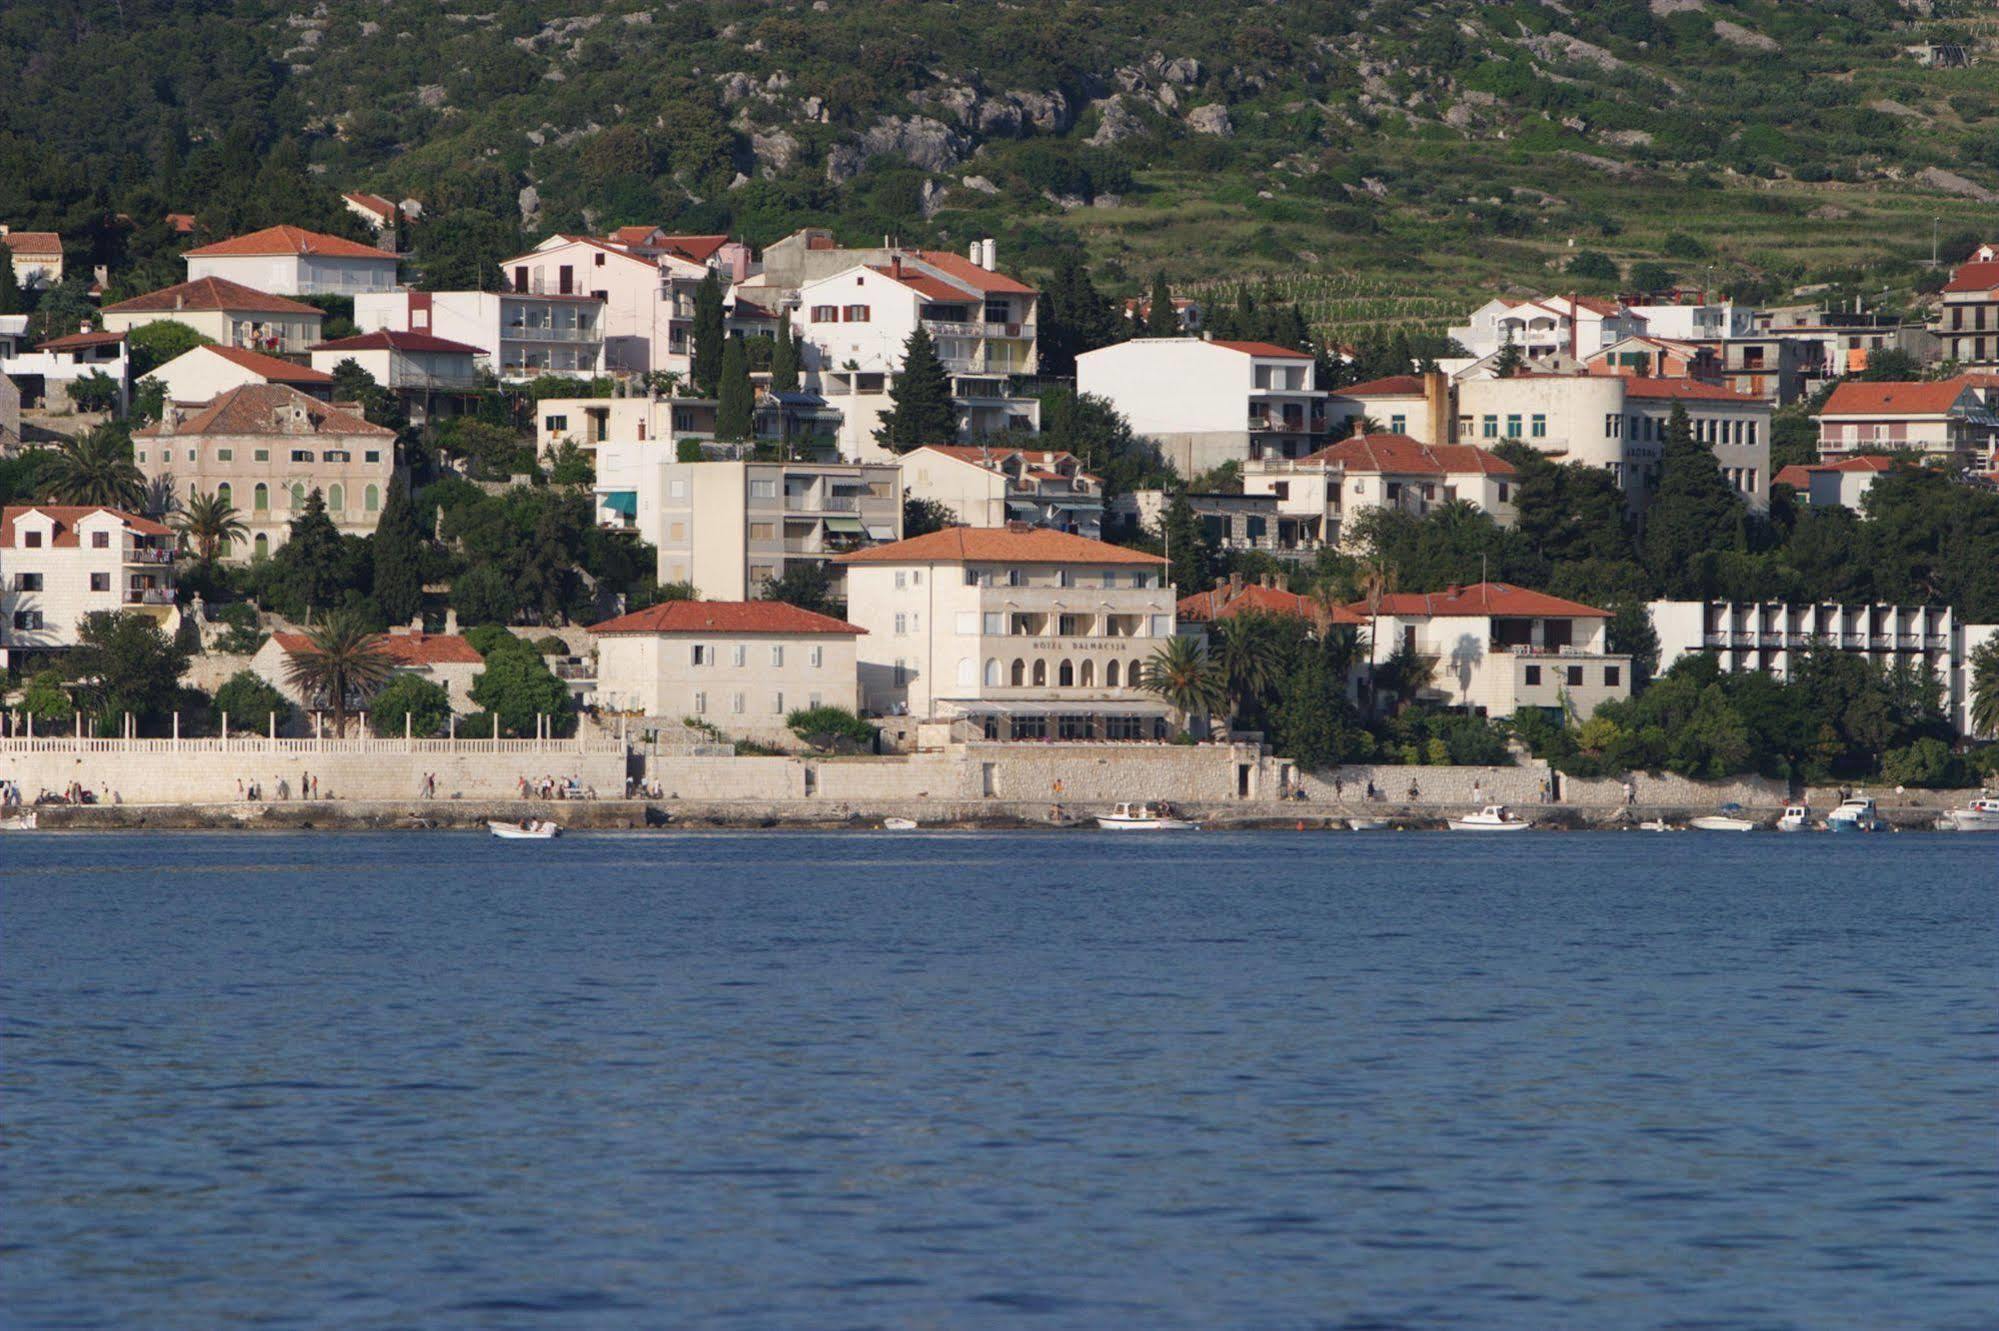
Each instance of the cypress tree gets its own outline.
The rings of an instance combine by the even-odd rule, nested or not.
[[[745,440],[753,435],[754,397],[749,377],[747,353],[742,337],[739,333],[728,339],[721,360],[719,379],[716,438],[727,441]]]
[[[1164,272],[1160,270],[1155,272],[1146,310],[1145,333],[1146,337],[1179,337],[1182,331]]]
[[[12,260],[12,251],[4,242],[0,242],[0,314],[16,314],[22,312],[22,297]]]
[[[693,381],[701,397],[716,397],[721,379],[724,343],[723,293],[717,272],[710,268],[697,288],[693,334]]]
[[[420,611],[422,595],[422,539],[406,482],[399,476],[393,479],[376,528],[374,547],[374,593],[389,624],[406,624]]]
[[[1674,403],[1664,438],[1658,485],[1645,512],[1643,550],[1645,561],[1658,585],[1674,597],[1697,593],[1703,554],[1737,547],[1744,502],[1723,476],[1711,450],[1695,440],[1683,403]]]
[[[1162,521],[1162,534],[1168,548],[1169,570],[1177,595],[1184,596],[1209,589],[1212,583],[1209,567],[1210,559],[1205,530],[1183,490],[1173,494]]]
[[[1039,334],[1040,362],[1044,373],[1063,376],[1073,375],[1076,355],[1131,337],[1133,327],[1096,288],[1088,272],[1072,252],[1064,251],[1057,260],[1055,270],[1043,293],[1039,311]]]
[[[956,438],[957,412],[951,393],[950,381],[927,331],[920,324],[911,334],[904,348],[904,363],[890,391],[891,407],[881,416],[882,424],[874,433],[879,444],[900,454],[927,444],[950,443]]]
[[[799,386],[798,347],[792,337],[789,319],[780,316],[773,353],[770,385],[772,391],[795,391]]]

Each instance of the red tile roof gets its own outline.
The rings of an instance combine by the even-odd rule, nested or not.
[[[1333,624],[1357,625],[1366,623],[1365,617],[1341,605],[1328,605],[1317,598],[1257,584],[1232,589],[1225,583],[1209,591],[1182,598],[1177,605],[1177,617],[1181,622],[1197,623],[1214,622],[1249,613],[1284,615],[1314,620],[1324,616]]]
[[[214,354],[271,382],[323,385],[332,383],[332,375],[290,361],[245,349],[215,345],[208,345],[194,349]]]
[[[1314,453],[1303,461],[1340,465],[1347,471],[1368,473],[1449,475],[1472,473],[1511,477],[1517,469],[1496,454],[1471,445],[1425,445],[1404,434],[1378,433],[1344,440]]]
[[[265,435],[303,440],[341,436],[393,438],[395,432],[310,397],[281,383],[244,384],[216,396],[169,432],[160,421],[134,432],[135,437],[218,436],[246,436]],[[280,428],[277,412],[296,406],[304,409],[311,429],[305,433]]]
[[[204,277],[151,292],[105,307],[104,313],[140,313],[190,311],[217,311],[259,313],[292,313],[323,317],[323,312],[312,305],[263,292],[240,283],[218,277]]]
[[[1807,465],[1794,464],[1783,467],[1774,479],[1774,483],[1788,485],[1800,489],[1808,488],[1811,474],[1820,472],[1835,473],[1879,473],[1891,470],[1897,463],[1897,459],[1877,454],[1865,454],[1832,462]]]
[[[947,276],[985,293],[1034,295],[1037,290],[999,272],[990,271],[964,257],[947,251],[917,250],[914,255],[923,262],[939,270]]]
[[[189,213],[167,213],[164,220],[172,230],[179,234],[188,234],[193,232],[198,226],[196,215]]]
[[[37,351],[66,351],[122,343],[126,337],[123,332],[101,332],[81,332],[52,339],[38,344]]]
[[[1309,353],[1263,341],[1243,341],[1214,339],[1211,345],[1257,357],[1312,360]]]
[[[908,267],[897,268],[892,265],[867,265],[872,271],[889,278],[934,301],[964,303],[974,298],[973,294],[940,279],[918,268]]]
[[[1838,385],[1818,413],[1820,417],[1849,415],[1876,416],[1944,415],[1969,388],[1962,381],[1954,380],[1915,382],[1846,382]]]
[[[370,245],[289,225],[279,225],[188,250],[183,257],[226,257],[282,255],[311,255],[395,260],[395,255]]]
[[[60,233],[41,231],[12,231],[0,237],[0,245],[5,245],[14,256],[56,257],[62,254]]]
[[[398,665],[404,667],[456,664],[480,665],[484,660],[469,641],[462,636],[409,633],[389,633],[376,636],[372,644]],[[271,636],[286,653],[293,655],[309,654],[314,650],[310,638],[306,634],[281,632]]]
[[[1693,400],[1759,404],[1765,400],[1717,385],[1689,379],[1630,376],[1623,379],[1625,398],[1657,400]]]
[[[396,204],[381,196],[362,192],[347,192],[342,195],[344,200],[359,207],[385,221],[393,220],[397,213]]]
[[[1983,292],[1999,288],[1999,261],[1985,261],[1962,264],[1955,272],[1952,278],[1942,289],[1945,293]]]
[[[1417,375],[1399,375],[1375,379],[1331,390],[1335,396],[1349,397],[1392,396],[1422,396],[1424,392],[1423,380]]]
[[[169,536],[173,534],[170,528],[140,516],[105,506],[87,506],[36,504],[32,505],[6,506],[0,513],[0,548],[15,548],[14,529],[16,520],[30,513],[40,513],[53,519],[56,527],[50,543],[53,548],[74,548],[80,546],[75,524],[94,514],[106,513],[120,520],[135,534],[153,536]]]
[[[738,633],[742,634],[861,635],[867,630],[842,620],[785,603],[772,601],[725,602],[720,601],[667,601],[593,626],[592,634]]]
[[[1500,583],[1483,583],[1436,593],[1403,593],[1386,595],[1380,607],[1382,613],[1405,618],[1451,616],[1609,618],[1609,612],[1545,594]],[[1366,601],[1350,603],[1348,608],[1363,616],[1368,612]]]
[[[694,263],[704,264],[729,242],[730,238],[727,234],[715,235],[664,235],[648,246]]]
[[[917,537],[838,555],[833,562],[841,564],[873,563],[877,564],[991,562],[1108,565],[1165,565],[1163,557],[1051,529],[980,528],[952,527]]]
[[[397,350],[408,352],[424,352],[475,355],[485,354],[481,348],[423,333],[391,330],[377,330],[372,332],[316,344],[309,351]]]
[[[1076,462],[1074,455],[1066,451],[1025,449],[1000,446],[956,445],[934,445],[922,445],[918,451],[928,451],[991,470],[997,470],[1002,462],[1011,457],[1020,457],[1031,467],[1042,469],[1058,468],[1066,462]],[[1094,476],[1078,470],[1077,477],[1095,480]]]

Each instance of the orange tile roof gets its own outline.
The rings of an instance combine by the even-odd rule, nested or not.
[[[0,245],[5,245],[13,255],[43,257],[60,256],[62,252],[61,238],[58,232],[36,231],[12,231],[0,237]]]
[[[341,339],[315,344],[309,351],[398,350],[402,351],[478,355],[486,354],[482,348],[418,332],[382,329]]]
[[[1311,360],[1309,353],[1263,341],[1244,341],[1215,339],[1209,344],[1256,357]]]
[[[917,250],[913,254],[923,262],[939,270],[946,276],[971,286],[983,293],[1037,295],[1036,289],[998,272],[990,271],[964,257],[947,251]]]
[[[1719,385],[1688,379],[1631,376],[1622,378],[1626,399],[1663,400],[1690,400],[1761,404],[1764,400]]]
[[[318,307],[261,291],[231,280],[214,277],[204,277],[151,292],[104,307],[104,313],[140,313],[190,311],[217,311],[259,313],[298,313],[324,318]]]
[[[372,644],[398,665],[408,667],[454,664],[482,664],[483,658],[467,639],[461,636],[393,632],[375,636]],[[314,650],[310,638],[306,634],[281,632],[271,636],[286,653],[293,655],[309,654]]]
[[[649,246],[698,264],[704,264],[731,240],[727,234],[713,235],[663,235]]]
[[[1472,445],[1426,445],[1404,434],[1378,433],[1345,440],[1315,452],[1303,461],[1340,465],[1347,471],[1390,474],[1479,474],[1511,477],[1517,469],[1496,454]]]
[[[1839,384],[1818,413],[1820,417],[1850,415],[1942,415],[1948,412],[1969,387],[1958,380],[1916,382],[1848,382]]]
[[[721,633],[818,635],[823,634],[862,635],[866,630],[842,620],[785,603],[773,601],[722,602],[681,600],[665,602],[592,626],[593,635],[618,634]]]
[[[866,265],[870,270],[899,283],[934,301],[965,303],[975,298],[975,294],[946,282],[920,269],[906,267],[898,269],[891,265]]]
[[[1331,390],[1335,396],[1352,397],[1385,396],[1421,396],[1425,392],[1422,378],[1414,375],[1400,375],[1379,378]]]
[[[167,213],[164,220],[172,230],[179,234],[187,234],[193,232],[198,226],[196,215],[189,213]]]
[[[392,220],[397,214],[396,204],[382,196],[361,192],[347,192],[342,195],[343,199],[364,209],[385,221]]]
[[[1332,624],[1358,625],[1366,623],[1365,617],[1342,605],[1329,605],[1314,597],[1254,583],[1232,590],[1226,583],[1207,591],[1181,598],[1177,604],[1177,618],[1184,622],[1197,623],[1214,622],[1249,613],[1260,613],[1291,616],[1313,620],[1325,615]]]
[[[311,255],[396,260],[395,255],[370,245],[289,225],[279,225],[188,250],[183,257],[222,257],[288,255]]]
[[[847,553],[836,557],[835,564],[859,564],[995,562],[1108,565],[1165,565],[1165,559],[1148,553],[1046,528],[1029,529],[952,527],[928,534]]]
[[[1402,617],[1446,617],[1455,616],[1609,618],[1609,612],[1541,593],[1501,583],[1483,583],[1436,593],[1397,593],[1383,598],[1380,613]],[[1366,601],[1350,603],[1348,608],[1364,616],[1368,610]]]
[[[211,344],[195,350],[210,352],[260,376],[269,382],[323,385],[333,383],[330,374],[286,360],[245,349]]]
[[[310,397],[281,383],[244,384],[220,394],[169,432],[158,422],[134,432],[136,438],[213,435],[266,435],[302,439],[332,436],[393,438],[395,432]],[[310,433],[296,434],[279,428],[276,412],[294,406],[302,406],[311,426]]]
[[[1774,479],[1774,483],[1787,485],[1801,489],[1808,488],[1811,474],[1816,473],[1879,473],[1891,470],[1897,463],[1896,459],[1876,454],[1866,454],[1843,459],[1833,462],[1806,465],[1794,464],[1783,467]]]
[[[34,504],[6,506],[0,513],[0,548],[14,548],[14,525],[18,519],[30,513],[39,513],[49,517],[55,522],[55,530],[50,543],[53,548],[76,548],[79,544],[75,524],[96,513],[106,513],[120,520],[136,534],[152,536],[171,536],[171,529],[157,522],[108,506]]]
[[[81,332],[52,339],[38,344],[37,350],[46,351],[78,350],[90,347],[122,343],[125,338],[124,332]]]
[[[1955,272],[1952,278],[1942,289],[1945,293],[1983,292],[1999,288],[1999,261],[1985,261],[1962,264]]]

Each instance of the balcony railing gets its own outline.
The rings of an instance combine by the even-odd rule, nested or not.
[[[511,324],[502,329],[505,340],[556,342],[588,342],[602,340],[599,331],[593,327],[581,328]]]
[[[923,326],[935,335],[961,337],[1031,339],[1036,336],[1036,327],[1032,324],[973,322],[956,322],[924,319]]]
[[[123,561],[129,564],[168,564],[173,562],[175,556],[171,549],[135,546],[126,550]]]
[[[173,588],[130,588],[125,592],[124,603],[131,605],[172,605],[175,600],[175,593]]]

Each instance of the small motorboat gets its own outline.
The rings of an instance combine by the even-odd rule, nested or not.
[[[1453,831],[1480,831],[1484,832],[1525,830],[1532,826],[1531,822],[1521,818],[1504,805],[1488,805],[1477,813],[1447,820],[1449,829]]]
[[[30,811],[22,814],[4,817],[0,817],[0,831],[29,831],[36,830],[38,823],[38,816],[36,812]]]
[[[1884,825],[1877,812],[1873,798],[1857,795],[1846,799],[1826,817],[1827,830],[1837,833],[1864,832],[1880,831]]]
[[[1749,832],[1756,829],[1756,822],[1741,816],[1742,808],[1738,803],[1731,802],[1721,806],[1717,814],[1700,816],[1690,820],[1689,825],[1692,829],[1707,832]]]
[[[1972,800],[1966,807],[1946,812],[1939,823],[1941,829],[1963,832],[1999,832],[1999,799],[1982,793],[1980,797]]]
[[[890,817],[884,819],[882,826],[884,830],[893,831],[910,831],[917,830],[919,825],[915,820],[903,817]]]
[[[1384,831],[1389,829],[1389,823],[1385,819],[1361,817],[1351,817],[1346,820],[1350,830],[1357,832]]]
[[[1804,804],[1788,804],[1776,825],[1776,830],[1783,832],[1799,832],[1812,830],[1811,811],[1808,805]]]
[[[1661,818],[1644,821],[1638,824],[1638,830],[1652,832],[1669,832],[1679,830],[1665,819]]]
[[[549,820],[524,820],[519,823],[491,820],[487,823],[491,834],[502,839],[528,839],[549,840],[560,836],[563,828]]]
[[[1101,830],[1193,830],[1198,826],[1193,821],[1177,817],[1171,805],[1166,803],[1138,803],[1122,802],[1115,805],[1112,814],[1098,816],[1097,821]]]

